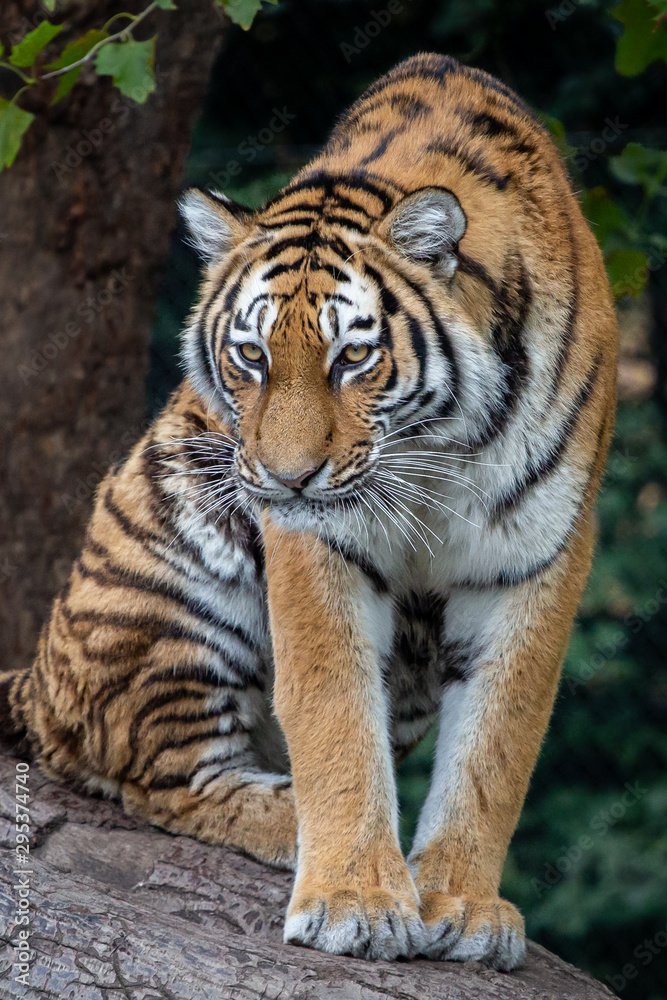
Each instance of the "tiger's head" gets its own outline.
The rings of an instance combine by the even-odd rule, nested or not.
[[[453,308],[458,245],[467,227],[464,212],[452,191],[429,187],[404,196],[366,184],[360,187],[342,179],[325,184],[313,180],[290,187],[266,207],[254,213],[219,194],[193,189],[184,194],[181,205],[193,242],[208,263],[202,293],[185,340],[185,361],[190,380],[213,414],[217,413],[238,440],[235,456],[237,478],[249,494],[287,517],[307,511],[321,518],[334,502],[357,497],[376,467],[384,443],[418,421],[449,416],[455,404],[459,372],[443,317]]]

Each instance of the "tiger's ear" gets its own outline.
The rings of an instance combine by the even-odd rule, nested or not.
[[[183,216],[190,234],[189,243],[200,253],[208,264],[221,258],[243,239],[249,233],[253,211],[240,205],[219,192],[205,191],[194,187],[187,190],[179,200],[179,208]]]
[[[377,231],[379,236],[388,242],[403,255],[415,261],[437,264],[447,276],[453,275],[458,263],[456,255],[458,244],[466,231],[467,223],[465,214],[456,196],[450,190],[437,188],[425,188],[411,194],[402,199],[382,221]]]

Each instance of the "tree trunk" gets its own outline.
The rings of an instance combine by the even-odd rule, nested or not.
[[[45,779],[34,765],[28,775],[32,847],[24,869],[16,864],[15,759],[0,756],[0,844],[14,850],[0,862],[0,998],[17,997],[89,1000],[119,997],[135,1000],[236,1000],[327,998],[343,1000],[603,1000],[613,996],[605,987],[535,944],[530,944],[525,967],[509,974],[492,971],[476,963],[370,962],[328,955],[282,944],[282,922],[293,878],[229,851],[156,830],[129,819],[115,804],[80,796]],[[20,883],[28,885],[30,905],[29,943],[32,953],[26,980],[16,980],[22,974],[16,918]]]
[[[189,0],[176,11],[159,11],[141,26],[142,38],[157,32],[156,92],[140,105],[121,95],[108,77],[97,77],[87,68],[70,95],[51,109],[40,94],[29,108],[37,114],[13,166],[0,174],[0,281],[2,364],[0,368],[0,449],[3,491],[0,507],[0,662],[4,668],[26,666],[33,655],[38,629],[79,548],[95,489],[109,464],[121,459],[141,432],[145,419],[145,380],[155,295],[175,219],[175,198],[181,186],[192,126],[202,103],[210,68],[226,20],[212,0]],[[68,6],[67,33],[76,38],[120,11],[143,9],[147,4],[76,1]],[[2,3],[2,38],[16,42],[40,20],[38,2]]]

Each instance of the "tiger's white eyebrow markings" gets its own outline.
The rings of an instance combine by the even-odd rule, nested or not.
[[[246,332],[250,330],[250,321],[251,315],[259,301],[264,301],[266,307],[266,301],[269,297],[269,293],[265,292],[259,294],[254,297],[246,308],[243,314],[241,309],[238,310],[234,319],[234,328]]]

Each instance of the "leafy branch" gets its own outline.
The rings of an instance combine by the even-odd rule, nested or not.
[[[592,225],[601,248],[613,293],[617,297],[640,294],[647,284],[649,273],[662,267],[667,261],[667,238],[658,231],[667,190],[667,153],[630,141],[618,156],[611,157],[608,162],[609,173],[616,182],[641,190],[641,197],[630,196],[635,208],[630,212],[622,200],[615,200],[603,186],[582,190],[581,197],[585,215]],[[624,26],[616,44],[615,68],[622,76],[636,76],[657,61],[667,61],[667,0],[624,0],[611,11],[611,15]]]
[[[47,64],[44,71],[35,65],[46,48],[64,28],[64,24],[56,25],[44,20],[6,54],[0,45],[0,68],[13,72],[23,83],[10,100],[0,99],[0,169],[11,166],[19,150],[24,135],[36,116],[17,105],[17,101],[28,91],[46,81],[57,79],[58,85],[50,103],[57,103],[73,88],[85,64],[93,64],[97,75],[112,77],[113,83],[123,95],[138,103],[143,103],[155,89],[154,67],[156,35],[143,42],[136,41],[132,34],[139,24],[156,10],[168,11],[177,9],[173,0],[151,0],[144,10],[136,14],[121,12],[113,16],[99,29],[93,29],[68,44],[55,62]],[[225,11],[233,22],[247,30],[261,7],[262,0],[214,0]],[[119,30],[111,31],[112,25],[120,19],[129,22]],[[45,4],[52,11],[56,5],[51,0]],[[278,0],[266,0],[274,5]]]

